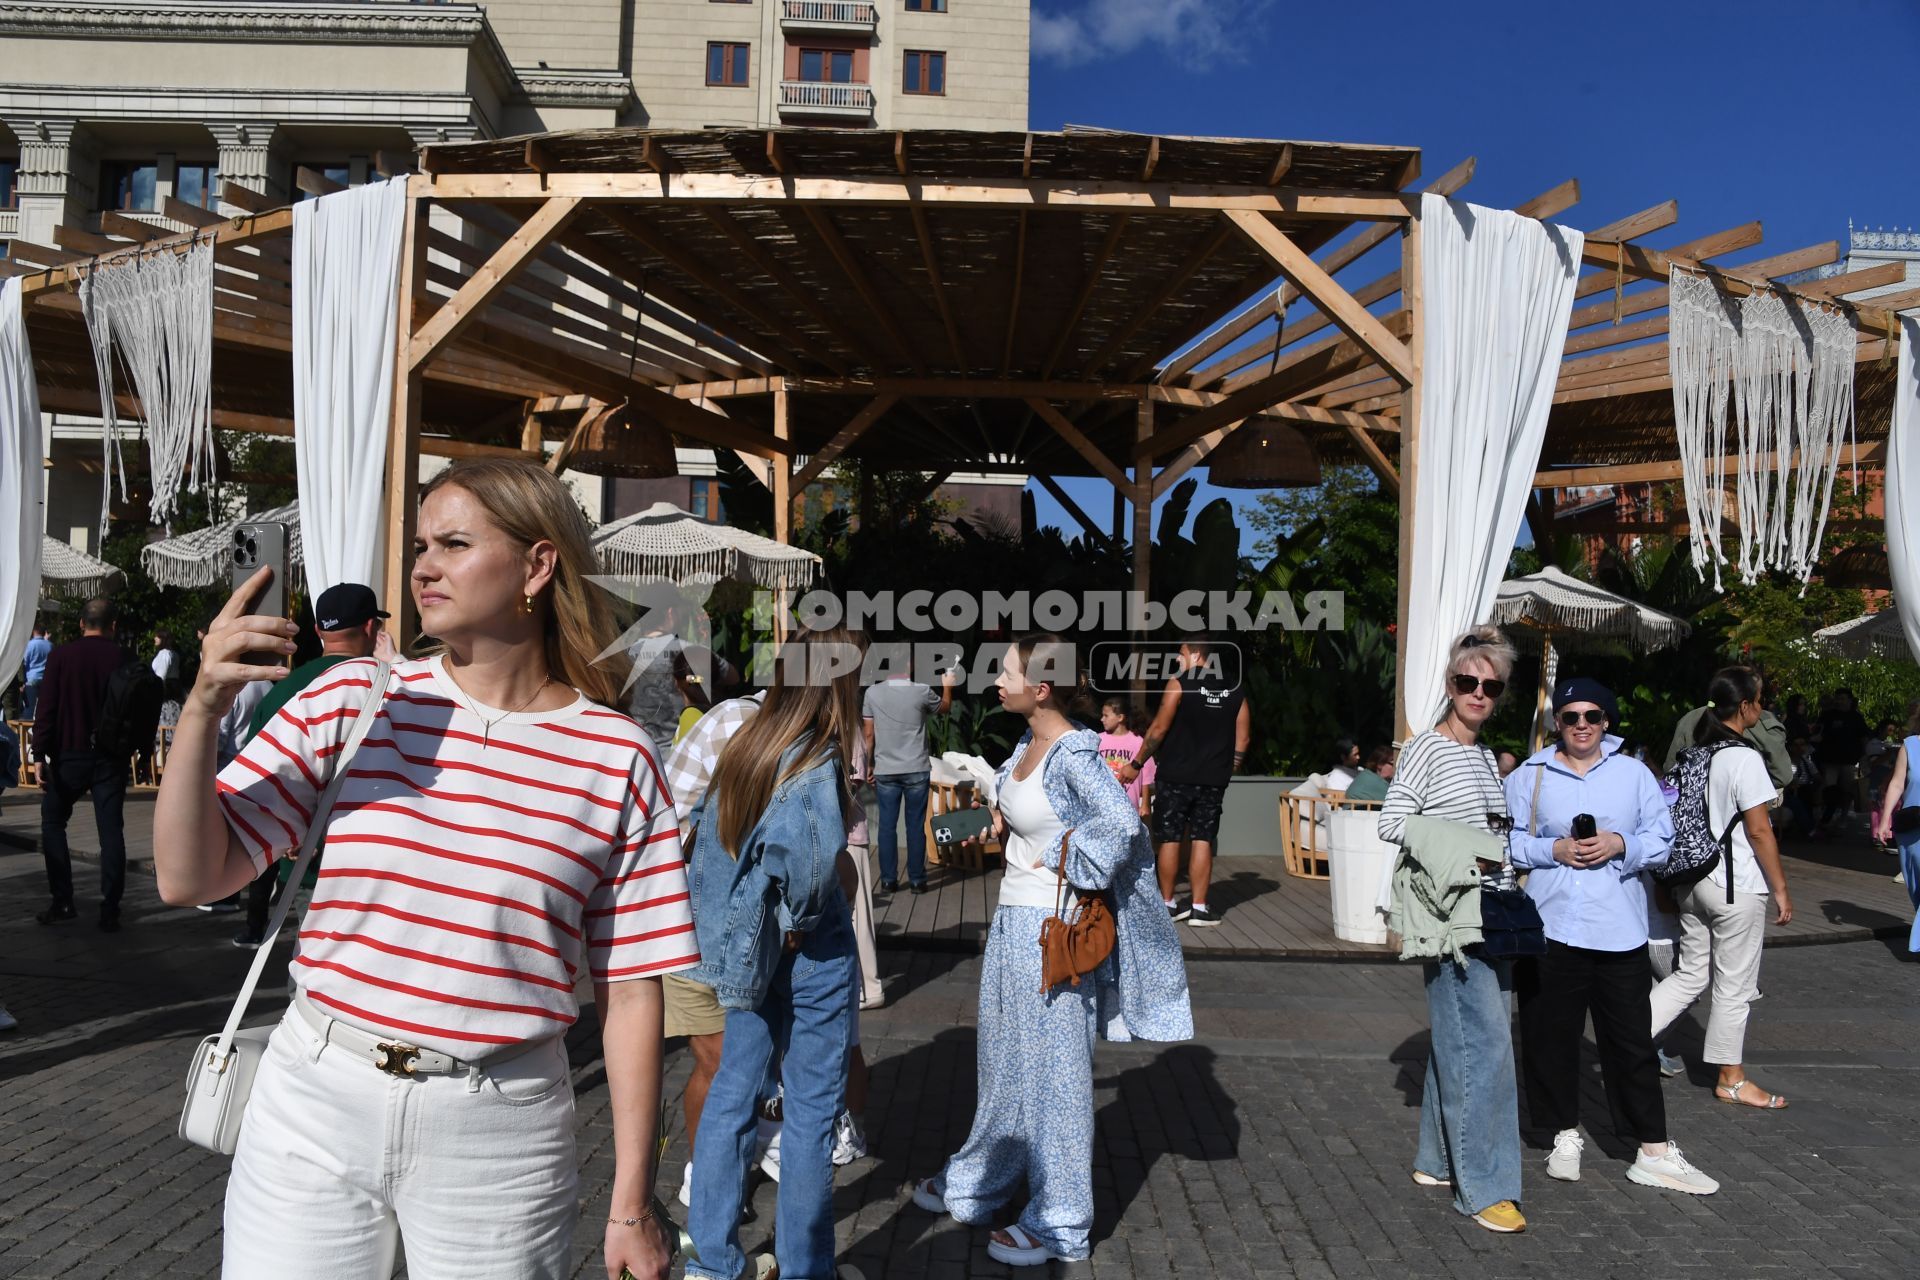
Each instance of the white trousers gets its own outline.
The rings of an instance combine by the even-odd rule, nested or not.
[[[1703,1060],[1718,1066],[1744,1063],[1744,1043],[1750,1005],[1759,995],[1759,973],[1769,909],[1768,896],[1735,891],[1733,904],[1727,903],[1725,887],[1704,879],[1675,895],[1681,930],[1676,969],[1654,987],[1651,996],[1652,1031],[1656,1040],[1711,984],[1712,999],[1704,1045]]]
[[[559,1038],[498,1067],[460,1076],[393,1077],[323,1041],[291,1008],[271,1038],[245,1113],[225,1201],[223,1277],[227,1280],[387,1280],[402,1242],[411,1280],[558,1280],[571,1274],[571,1242],[578,1213],[573,1098],[564,1042]]]
[[[851,844],[848,851],[856,867],[858,883],[852,907],[859,980],[856,1004],[856,1014],[860,1002],[876,1002],[883,996],[883,989],[878,974],[878,965],[871,897],[873,880],[870,844]]]

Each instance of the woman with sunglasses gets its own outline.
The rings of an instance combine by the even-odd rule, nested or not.
[[[1508,1006],[1512,965],[1470,950],[1454,959],[1428,960],[1424,965],[1431,1029],[1431,1046],[1423,1094],[1418,1152],[1412,1177],[1416,1185],[1453,1188],[1455,1207],[1491,1232],[1522,1232],[1527,1224],[1518,1206],[1522,1177],[1517,1095]],[[1483,625],[1458,638],[1452,647],[1447,668],[1448,709],[1435,727],[1414,737],[1405,747],[1382,809],[1377,831],[1384,841],[1404,845],[1408,819],[1417,815],[1453,822],[1485,832],[1503,833],[1511,824],[1494,754],[1477,740],[1507,683],[1516,654],[1499,629]],[[1511,887],[1514,873],[1502,863],[1482,863],[1482,881],[1488,887]]]
[[[1643,764],[1621,752],[1622,739],[1606,732],[1618,717],[1614,695],[1596,680],[1578,677],[1558,681],[1551,698],[1560,739],[1530,757],[1506,782],[1506,797],[1515,822],[1509,845],[1511,863],[1530,872],[1526,888],[1543,919],[1547,954],[1521,961],[1516,976],[1529,1115],[1536,1127],[1556,1132],[1546,1172],[1559,1181],[1578,1181],[1584,1143],[1579,1130],[1580,1040],[1590,1011],[1615,1131],[1640,1143],[1627,1177],[1636,1183],[1699,1195],[1713,1194],[1719,1184],[1692,1166],[1668,1137],[1659,1067],[1652,1040],[1649,995],[1654,981],[1648,951],[1648,889],[1640,872],[1666,864],[1674,831],[1659,783]]]

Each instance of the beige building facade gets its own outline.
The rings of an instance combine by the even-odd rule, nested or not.
[[[717,126],[1023,129],[1027,126],[1029,0],[491,0],[487,3],[390,0],[0,0],[0,274],[24,268],[8,263],[14,241],[55,247],[58,226],[99,233],[105,212],[180,231],[168,201],[233,214],[220,192],[231,181],[280,202],[302,198],[296,175],[302,167],[349,186],[403,167],[419,145],[567,129],[628,125],[675,129]],[[100,512],[98,420],[49,413],[47,531],[85,550],[95,549]],[[576,477],[591,511],[609,490],[590,477]]]

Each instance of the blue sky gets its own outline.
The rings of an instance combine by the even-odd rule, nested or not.
[[[1445,4],[1389,0],[1315,6],[1281,0],[1034,0],[1030,127],[1050,131],[1070,122],[1137,131],[1419,146],[1428,178],[1474,154],[1479,166],[1463,197],[1508,208],[1572,176],[1581,180],[1582,200],[1560,220],[1587,229],[1674,197],[1680,222],[1646,241],[1658,247],[1759,218],[1766,228],[1763,245],[1726,261],[1763,257],[1846,235],[1849,217],[1859,226],[1920,226],[1920,147],[1912,127],[1920,89],[1920,3],[1915,0],[1621,0],[1597,9],[1554,1],[1474,0]],[[1112,487],[1098,480],[1067,480],[1062,484],[1096,520],[1110,512]],[[1032,484],[1041,523],[1079,531],[1049,495]],[[1245,492],[1214,489],[1203,482],[1195,511],[1216,495],[1247,501]],[[1343,280],[1364,282],[1386,268],[1363,260]]]

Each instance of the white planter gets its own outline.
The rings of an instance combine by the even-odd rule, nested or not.
[[[1385,944],[1388,934],[1385,920],[1376,909],[1380,887],[1393,865],[1399,848],[1377,837],[1378,809],[1336,810],[1331,814],[1329,868],[1334,935],[1345,941]]]

